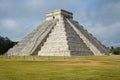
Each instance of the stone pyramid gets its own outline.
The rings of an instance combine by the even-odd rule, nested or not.
[[[82,27],[84,26],[79,25],[79,23],[78,22],[73,20],[73,14],[70,12],[60,9],[59,10],[55,10],[48,13],[46,13],[46,20],[39,26],[29,34],[21,41],[7,52],[6,54],[9,55],[26,56],[32,55],[45,56],[82,56],[99,55],[104,55],[109,54],[109,49],[100,43],[96,38],[91,35],[93,34],[87,33],[89,32]]]

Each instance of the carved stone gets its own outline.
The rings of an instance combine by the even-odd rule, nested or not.
[[[55,10],[48,13],[46,13],[46,20],[39,26],[29,34],[21,41],[7,52],[6,54],[9,55],[26,56],[32,55],[45,56],[82,56],[99,55],[104,55],[109,54],[110,50],[103,45],[94,37],[86,30],[80,25],[79,24],[77,21],[73,20],[73,14],[70,12],[60,9],[59,10]]]

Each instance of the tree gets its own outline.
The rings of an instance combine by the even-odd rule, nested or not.
[[[120,55],[120,47],[116,47],[115,49],[112,45],[111,49],[112,53],[116,55]]]
[[[15,42],[11,41],[8,37],[1,37],[0,35],[0,55],[2,55],[8,51],[8,49],[12,48],[16,43],[17,45],[17,42]]]

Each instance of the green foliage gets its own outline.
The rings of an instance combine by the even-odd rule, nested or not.
[[[120,55],[120,47],[116,47],[115,49],[112,45],[111,49],[112,53],[116,55]]]
[[[0,55],[1,55],[8,51],[9,48],[13,47],[16,43],[16,42],[11,41],[9,38],[5,37],[5,38],[0,36]]]

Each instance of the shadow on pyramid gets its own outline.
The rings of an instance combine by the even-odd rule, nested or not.
[[[79,23],[78,22],[73,20],[73,14],[70,12],[60,9],[59,10],[55,10],[48,13],[46,13],[46,20],[39,26],[29,34],[21,41],[7,52],[6,54],[8,55],[25,56],[33,55],[44,56],[80,56],[103,55],[107,55],[110,53],[109,49],[100,43],[96,38],[91,35],[93,34],[87,33],[89,32],[82,27],[84,26],[79,25]]]

